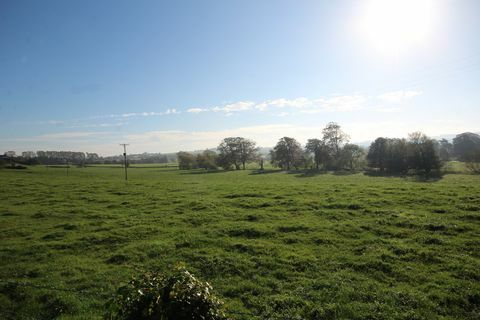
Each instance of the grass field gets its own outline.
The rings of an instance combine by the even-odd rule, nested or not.
[[[118,286],[140,272],[154,270],[166,271],[179,262],[184,262],[195,275],[210,282],[225,302],[233,319],[480,319],[480,176],[451,174],[437,181],[423,182],[408,178],[366,176],[362,174],[345,175],[272,172],[257,174],[252,170],[211,173],[180,171],[174,168],[140,167],[130,169],[128,185],[123,180],[123,169],[111,167],[70,168],[68,177],[64,168],[47,168],[39,166],[23,170],[0,170],[0,318],[25,319],[94,319],[103,316],[105,302]]]

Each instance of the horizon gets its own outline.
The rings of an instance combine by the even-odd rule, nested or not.
[[[201,149],[184,149],[168,152],[130,152],[129,153],[127,149],[127,155],[157,154],[167,155],[176,154],[180,152],[196,153],[201,152],[208,150],[216,150],[218,146],[216,146],[212,146]],[[18,155],[22,152],[27,151],[27,152],[48,151],[75,152],[92,153],[96,153],[96,152],[90,152],[90,150],[73,150],[66,148],[67,149],[35,150],[12,150],[14,149],[6,150],[0,150],[0,154],[2,154],[13,151]],[[445,139],[451,142],[455,136],[462,133],[455,134],[444,134],[432,137],[428,136],[430,138],[437,140]],[[373,138],[372,140],[358,141],[348,141],[351,143],[358,145],[363,148],[368,148],[370,144],[375,140]],[[119,157],[124,155],[121,151],[120,153],[116,154],[107,154],[97,153],[100,156],[105,158],[112,157]],[[265,145],[256,145],[257,149],[274,149],[274,144],[269,146]],[[408,138],[406,137],[392,137],[378,136],[384,138]],[[464,133],[471,133],[475,134],[480,135],[480,132],[461,132]],[[305,145],[302,141],[302,146]]]
[[[226,136],[240,136],[254,140],[261,147],[272,147],[282,136],[291,136],[305,144],[306,139],[320,137],[322,128],[329,122],[338,122],[354,143],[372,141],[378,137],[406,137],[409,132],[420,131],[432,137],[479,131],[480,38],[475,34],[480,28],[480,2],[471,0],[408,1],[374,1],[306,2],[301,5],[286,1],[201,2],[167,3],[144,1],[135,3],[106,1],[102,2],[65,3],[60,1],[24,2],[5,1],[0,4],[0,70],[0,151],[60,150],[94,152],[103,156],[121,154],[119,143],[129,143],[128,153],[166,153],[213,148]]]

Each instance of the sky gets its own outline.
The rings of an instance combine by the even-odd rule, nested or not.
[[[321,138],[323,128],[329,122],[338,122],[356,144],[380,137],[406,137],[409,132],[421,131],[430,136],[480,131],[480,0],[394,0],[286,1],[282,0],[202,1],[103,1],[1,0],[0,5],[0,153],[7,151],[68,150],[113,155],[124,152],[119,143],[129,143],[129,153],[190,151],[216,147],[224,137],[241,136],[255,140],[260,147],[272,147],[282,136],[291,136],[304,143],[310,138]]]

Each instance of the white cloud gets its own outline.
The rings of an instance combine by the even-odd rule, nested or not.
[[[131,117],[139,115],[138,113],[123,113],[125,114],[121,114],[120,117],[125,117],[123,118],[130,117]],[[115,117],[115,115],[112,115],[112,117]]]
[[[174,108],[170,109],[167,109],[167,111],[163,113],[164,115],[177,114],[181,113],[181,112]],[[162,115],[161,113],[157,115]]]
[[[217,112],[224,111],[222,112],[230,113],[244,111],[251,110],[255,103],[250,101],[241,101],[239,102],[227,104],[221,107],[215,107],[211,109],[212,111]]]
[[[122,118],[143,117],[161,116],[168,115],[177,114],[181,113],[180,111],[175,108],[170,108],[163,112],[134,112],[119,114],[113,114],[105,115],[93,116],[89,118],[92,119],[96,119],[115,118]]]
[[[263,101],[256,103],[249,101],[243,101],[224,105],[224,106],[209,108],[191,108],[186,111],[192,113],[197,113],[210,111],[215,112],[223,112],[228,116],[236,112],[252,111],[254,110],[264,112],[273,109],[291,109],[296,110],[301,113],[308,113],[310,114],[324,112],[345,112],[363,109],[368,98],[359,94],[354,95],[344,95],[315,99],[310,99],[303,97],[292,99],[281,98]],[[279,114],[285,115],[286,111]]]
[[[209,111],[209,109],[203,108],[190,108],[186,111],[189,113],[198,113],[205,112]]]
[[[413,98],[422,94],[422,92],[421,91],[409,90],[397,90],[399,91],[394,91],[385,93],[377,96],[378,99],[383,102],[390,103],[399,104],[412,99]]]
[[[284,108],[288,107],[295,108],[302,108],[312,104],[312,103],[313,102],[306,98],[302,97],[294,99],[289,99],[281,98],[273,100],[269,100],[262,102],[259,103],[255,105],[255,109],[257,109],[261,111],[265,111],[269,108]]]
[[[130,122],[116,122],[114,123],[107,123],[87,124],[77,124],[66,127],[68,128],[98,128],[115,127],[119,127],[127,125]]]

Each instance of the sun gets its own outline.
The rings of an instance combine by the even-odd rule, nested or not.
[[[431,32],[434,8],[432,0],[371,0],[366,3],[360,24],[360,28],[365,37],[371,45],[384,54],[397,55],[414,47],[422,45],[427,41]]]

